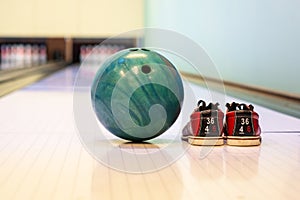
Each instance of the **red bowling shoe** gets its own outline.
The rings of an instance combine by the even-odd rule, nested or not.
[[[224,145],[224,140],[222,136],[223,123],[224,113],[218,108],[219,104],[217,103],[215,104],[211,103],[207,106],[203,100],[199,100],[197,108],[194,111],[190,116],[190,122],[184,127],[183,132],[182,139],[187,141],[193,145],[206,145],[204,146],[213,145]]]
[[[228,102],[225,107],[227,107],[226,120],[224,127],[224,134],[228,145],[237,146],[255,146],[261,144],[261,135],[260,137],[261,131],[258,120],[260,116],[253,110],[254,108],[252,105],[240,104],[234,102],[230,104]]]

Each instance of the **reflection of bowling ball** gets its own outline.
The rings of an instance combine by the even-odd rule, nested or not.
[[[118,52],[111,57],[101,66],[96,75],[91,90],[91,94],[93,106],[96,114],[101,123],[113,134],[124,139],[135,141],[141,141],[153,138],[165,132],[176,120],[180,112],[183,99],[183,87],[180,75],[172,64],[163,56],[156,52],[145,49],[131,49]]]

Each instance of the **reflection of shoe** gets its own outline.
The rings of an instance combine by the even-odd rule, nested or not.
[[[196,145],[224,145],[224,140],[222,136],[223,123],[224,113],[218,108],[219,104],[218,103],[214,104],[210,103],[207,107],[203,100],[198,101],[198,106],[190,116],[190,121],[184,128],[182,132],[182,139],[187,141],[191,144]]]
[[[234,102],[230,104],[228,102],[226,105],[227,109],[226,118],[226,122],[224,126],[224,132],[228,145],[239,146],[253,146],[261,144],[261,135],[260,137],[261,130],[258,122],[259,116],[253,109],[254,108],[252,105],[240,104]]]

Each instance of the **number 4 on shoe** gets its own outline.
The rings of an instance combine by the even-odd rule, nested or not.
[[[228,102],[226,105],[227,109],[226,118],[226,122],[224,126],[224,132],[227,143],[227,145],[238,146],[255,146],[261,144],[261,135],[260,137],[261,131],[258,120],[260,116],[253,110],[254,108],[252,105],[240,104],[234,102],[230,104]]]
[[[219,104],[217,103],[215,104],[211,103],[206,106],[206,103],[202,100],[200,100],[197,105],[197,107],[194,111],[190,116],[190,120],[188,124],[184,127],[183,132],[182,139],[187,141],[193,145],[202,145],[206,146],[217,145],[224,145],[224,140],[222,136],[223,123],[224,113],[218,108]]]

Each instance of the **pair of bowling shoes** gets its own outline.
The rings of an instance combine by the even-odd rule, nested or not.
[[[197,105],[197,107],[190,116],[190,120],[184,128],[182,132],[182,139],[187,141],[193,145],[213,145],[217,146],[225,144],[235,146],[256,146],[261,144],[261,130],[259,124],[259,115],[254,111],[254,107],[251,105],[241,104],[233,102],[231,104],[227,103],[226,105],[227,109],[225,118],[225,122],[223,122],[224,118],[224,114],[220,108],[218,103],[209,103],[207,106],[204,100],[200,100]]]

